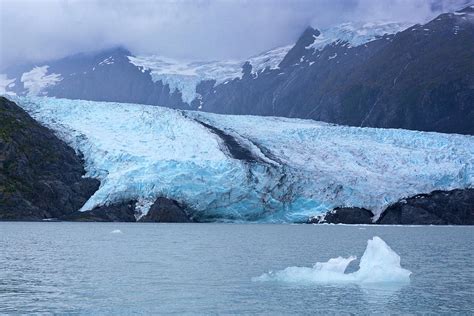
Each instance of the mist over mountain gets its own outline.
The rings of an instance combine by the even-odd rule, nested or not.
[[[307,27],[294,44],[280,47],[241,60],[189,61],[157,55],[136,55],[121,46],[98,52],[78,54],[44,63],[9,67],[0,78],[0,91],[13,95],[45,95],[63,98],[137,103],[229,114],[248,114],[308,118],[344,125],[397,128],[467,134],[474,134],[473,120],[474,86],[472,55],[474,48],[474,11],[471,5],[458,11],[443,13],[424,24],[412,24],[404,22],[353,22],[320,29]]]

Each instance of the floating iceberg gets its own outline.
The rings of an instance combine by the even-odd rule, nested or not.
[[[368,241],[366,250],[361,258],[358,270],[352,273],[345,273],[346,267],[353,261],[357,259],[354,255],[347,258],[340,257],[331,259],[326,262],[317,262],[312,268],[304,267],[289,267],[283,270],[274,272],[269,272],[253,279],[253,281],[274,281],[292,283],[342,284],[348,283],[361,284],[405,284],[410,282],[410,278],[411,272],[401,267],[399,255],[392,250],[381,238],[376,236]]]
[[[193,210],[192,217],[201,221],[300,222],[339,206],[365,207],[379,215],[386,206],[408,196],[439,190],[473,187],[474,181],[474,137],[391,129],[360,128],[333,125],[310,120],[268,117],[220,115],[200,112],[181,111],[155,106],[34,97],[17,98],[17,102],[36,119],[56,132],[58,136],[84,155],[87,175],[101,181],[100,189],[81,207],[84,212],[98,206],[137,199],[144,214],[157,197],[166,197],[183,203]]]

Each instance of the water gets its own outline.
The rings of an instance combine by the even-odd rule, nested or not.
[[[266,314],[391,313],[412,314],[421,313],[474,314],[474,227],[416,227],[277,225],[187,224],[60,223],[0,223],[0,312],[7,313],[51,312],[124,314],[174,313],[181,314]],[[410,284],[401,287],[363,286],[355,284],[292,284],[277,282],[253,282],[253,278],[271,270],[281,270],[289,266],[310,266],[337,256],[363,255],[368,239],[379,235],[401,258],[402,267],[412,271]],[[358,262],[352,262],[348,269],[354,272],[358,267]]]

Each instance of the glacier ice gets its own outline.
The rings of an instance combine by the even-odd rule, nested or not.
[[[215,80],[217,84],[223,83],[229,80],[242,77],[242,66],[247,60],[252,66],[252,73],[256,74],[266,68],[275,69],[283,59],[287,52],[291,49],[292,45],[288,45],[273,49],[251,57],[246,60],[234,60],[212,61],[207,62],[178,60],[162,56],[155,55],[143,56],[129,56],[129,61],[134,65],[144,70],[149,70],[154,82],[160,81],[164,84],[168,84],[171,91],[178,90],[182,95],[182,100],[189,104],[197,97],[196,87],[199,82],[206,80]]]
[[[384,35],[394,34],[403,31],[412,25],[412,23],[401,23],[381,21],[379,22],[358,22],[344,23],[331,27],[332,28],[321,29],[320,35],[314,38],[314,42],[306,47],[308,49],[313,49],[316,51],[321,50],[326,46],[332,43],[339,42],[344,43],[344,42],[353,47],[359,46],[372,41]]]
[[[273,281],[291,283],[346,284],[344,283],[366,284],[405,284],[410,282],[411,271],[401,267],[400,262],[400,256],[389,247],[380,237],[375,236],[368,240],[366,250],[361,258],[358,271],[350,273],[345,273],[346,267],[353,261],[357,259],[354,255],[347,258],[339,257],[330,259],[326,262],[317,262],[312,268],[306,267],[289,267],[283,270],[265,273],[258,277],[253,278],[253,281]]]
[[[87,175],[102,181],[99,189],[81,209],[88,210],[101,205],[134,199],[139,201],[141,211],[145,214],[150,204],[159,196],[170,198],[190,206],[195,212],[191,215],[199,220],[282,222],[294,222],[303,221],[338,206],[361,207],[373,210],[378,215],[388,205],[402,198],[439,189],[445,190],[472,187],[474,182],[474,136],[420,132],[403,130],[348,127],[307,120],[272,117],[236,116],[174,110],[155,106],[59,99],[43,97],[20,97],[16,100],[36,119],[53,130],[76,150],[84,153]],[[229,148],[229,138],[234,145],[242,157],[234,154]]]

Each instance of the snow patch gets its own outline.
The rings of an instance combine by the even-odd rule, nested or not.
[[[49,66],[45,65],[40,67],[34,67],[31,71],[23,73],[21,77],[21,82],[23,82],[25,88],[28,92],[27,94],[31,96],[37,96],[35,95],[46,94],[42,91],[48,87],[53,86],[63,79],[60,74],[56,74],[54,73],[47,75]]]
[[[320,30],[320,35],[314,38],[314,42],[306,47],[306,49],[312,49],[316,52],[321,50],[328,45],[332,43],[347,43],[346,47],[356,47],[377,39],[385,35],[395,34],[411,26],[410,23],[378,22],[368,23],[355,22],[351,23],[345,23],[329,28]]]
[[[11,91],[8,91],[9,88],[13,88],[15,84],[15,78],[9,80],[6,74],[0,74],[0,95],[15,95],[15,93]]]
[[[97,65],[102,66],[114,64],[114,58],[111,56],[109,56],[109,57],[98,63],[100,64]]]

